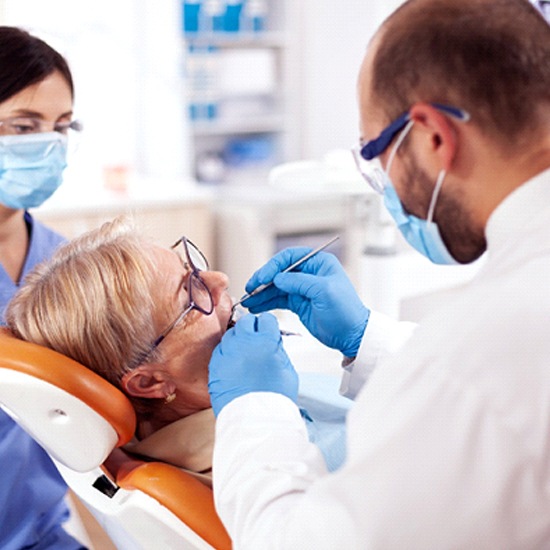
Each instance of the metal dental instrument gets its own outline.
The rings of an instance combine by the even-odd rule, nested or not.
[[[284,273],[291,271],[315,255],[319,252],[323,250],[339,239],[339,236],[336,236],[324,244],[315,249],[311,251],[300,259],[295,262],[281,272]],[[256,295],[274,284],[272,281],[261,285],[256,288],[251,292],[244,295],[238,301],[233,304],[233,309],[239,305],[244,301],[249,298]]]
[[[283,336],[303,336],[299,333],[297,332],[287,331],[289,330],[280,329],[279,331],[282,337]],[[236,322],[236,321],[232,318],[228,324],[227,329],[231,329],[235,326]]]

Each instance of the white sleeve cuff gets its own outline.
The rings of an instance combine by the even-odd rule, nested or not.
[[[381,359],[396,352],[409,338],[416,327],[416,323],[406,322],[399,322],[384,314],[372,311],[356,358],[344,358],[342,365],[344,371],[340,391],[343,396],[354,399],[360,390],[369,378]]]

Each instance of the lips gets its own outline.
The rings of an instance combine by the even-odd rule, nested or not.
[[[232,307],[233,303],[233,299],[231,299],[228,295],[228,299],[226,303],[224,300],[224,312],[227,311],[228,315],[227,325],[226,326],[226,330],[230,330],[229,329],[234,327],[236,323],[236,318],[235,313]]]

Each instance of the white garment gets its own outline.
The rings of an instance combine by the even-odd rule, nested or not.
[[[410,339],[393,356],[385,357],[373,372],[372,364],[361,371],[369,330],[375,332],[376,317],[372,318],[352,374],[371,374],[348,418],[348,455],[346,464],[334,474],[327,473],[318,452],[309,444],[297,407],[284,396],[268,393],[248,394],[229,403],[218,416],[214,457],[214,490],[218,510],[237,548],[324,549],[529,549],[550,548],[550,171],[546,171],[511,194],[495,211],[487,224],[488,258],[481,272],[418,326]]]

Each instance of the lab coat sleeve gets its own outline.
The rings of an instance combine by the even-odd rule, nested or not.
[[[484,399],[433,369],[425,374],[405,375],[398,384],[381,369],[375,375],[388,389],[380,392],[380,383],[367,385],[350,412],[348,458],[342,469],[326,474],[320,455],[308,441],[296,407],[287,397],[270,393],[254,393],[237,398],[222,410],[217,421],[214,460],[214,491],[217,510],[231,537],[236,550],[290,550],[343,548],[350,550],[421,548],[442,550],[474,548],[478,550],[540,548],[548,546],[540,540],[517,538],[518,525],[525,524],[523,536],[530,530],[535,533],[550,509],[547,493],[534,487],[529,456],[525,451],[524,429],[512,429],[510,420],[485,405]],[[402,396],[399,408],[391,405],[398,394]]]
[[[325,464],[318,447],[309,442],[305,425],[296,405],[286,397],[275,393],[255,393],[245,395],[229,403],[221,412],[217,419],[213,466],[213,480],[216,507],[232,538],[235,549],[279,548],[284,549],[315,547],[291,541],[297,532],[293,528],[288,541],[281,527],[288,525],[296,511],[301,509],[305,491],[320,478],[328,474]],[[343,539],[339,538],[325,547],[337,548]]]
[[[417,325],[411,322],[397,321],[384,314],[372,311],[365,331],[357,357],[353,362],[343,364],[344,371],[340,388],[340,393],[344,396],[354,400],[381,360],[399,350],[410,337],[414,331]]]

